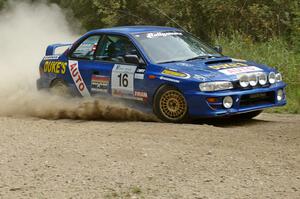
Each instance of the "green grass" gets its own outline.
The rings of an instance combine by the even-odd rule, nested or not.
[[[268,65],[277,69],[282,73],[284,81],[288,84],[286,91],[287,91],[287,95],[288,103],[285,107],[277,108],[269,110],[269,112],[286,113],[300,113],[300,54],[295,53],[286,42],[282,39],[273,39],[266,42],[255,43],[248,37],[242,36],[239,34],[234,34],[230,37],[216,37],[215,44],[219,44],[223,47],[223,51],[225,55],[240,59],[251,60],[260,63]]]

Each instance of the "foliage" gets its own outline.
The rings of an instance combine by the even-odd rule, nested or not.
[[[2,9],[5,2],[5,0],[0,0],[0,11]]]
[[[238,31],[249,36],[256,41],[266,41],[271,38],[279,36],[285,37],[291,44],[299,44],[293,41],[300,40],[299,29],[300,19],[299,0],[230,0],[226,1],[220,0],[167,0],[163,1],[155,0],[113,0],[109,1],[101,0],[49,0],[49,2],[53,2],[58,4],[67,9],[70,9],[86,29],[92,29],[110,26],[123,25],[135,25],[139,24],[176,26],[173,19],[185,29],[200,37],[205,40],[209,40],[213,34],[218,35],[222,34],[226,36],[231,35],[233,31]]]
[[[300,4],[299,0],[229,0],[225,1],[221,0],[165,0],[163,1],[157,0],[59,0],[43,0],[52,3],[56,3],[65,9],[81,22],[82,26],[87,30],[118,25],[135,25],[139,24],[176,26],[175,21],[187,30],[207,41],[211,40],[211,35],[221,35],[230,36],[233,32],[237,31],[249,36],[256,41],[266,41],[271,38],[280,36],[285,38],[289,43],[293,44],[296,50],[300,50]],[[4,2],[8,0],[0,0],[0,9]],[[27,0],[30,1],[43,1],[41,0]]]

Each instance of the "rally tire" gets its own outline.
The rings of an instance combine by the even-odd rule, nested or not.
[[[60,79],[57,79],[52,82],[49,90],[51,94],[58,96],[65,97],[71,97],[71,93],[68,86],[66,85],[64,81]]]
[[[165,85],[158,89],[154,98],[153,109],[154,112],[156,116],[160,119],[165,122],[177,123],[181,123],[187,121],[188,117],[188,106],[185,98],[181,92],[179,90],[172,86]]]

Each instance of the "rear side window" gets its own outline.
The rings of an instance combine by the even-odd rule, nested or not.
[[[101,37],[100,35],[93,35],[95,36],[91,36],[84,40],[73,52],[71,56],[72,58],[87,59],[92,60],[97,48],[98,43]]]

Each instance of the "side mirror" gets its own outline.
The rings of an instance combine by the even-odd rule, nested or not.
[[[223,51],[222,46],[218,45],[217,44],[214,48],[218,53],[222,54]]]
[[[142,60],[141,62],[137,55],[125,55],[124,58],[126,63],[128,63],[138,65],[143,65],[144,63]]]

